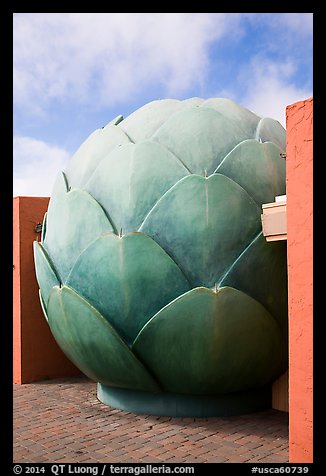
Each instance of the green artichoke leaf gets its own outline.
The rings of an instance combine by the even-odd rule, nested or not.
[[[107,126],[116,125],[117,125],[125,118],[120,114],[117,116],[108,123],[105,127],[106,128]]]
[[[257,126],[255,135],[255,139],[261,142],[265,142],[268,141],[272,142],[278,146],[282,151],[284,153],[286,149],[286,132],[282,125],[276,120],[271,118],[266,117],[261,119]]]
[[[113,152],[103,159],[84,187],[101,205],[108,213],[117,230],[122,229],[124,233],[138,229],[149,211],[160,197],[180,179],[189,174],[187,170],[179,160],[168,150],[156,142],[148,140],[135,144],[127,144],[117,148]]]
[[[260,117],[255,114],[249,110],[245,108],[231,100],[226,98],[209,98],[202,103],[201,106],[211,108],[217,111],[225,117],[241,126],[245,133],[247,138],[255,137],[254,136]]]
[[[112,226],[104,211],[95,199],[89,195],[86,191],[75,189],[68,191],[66,185],[65,176],[61,173],[57,178],[49,205],[47,215],[47,226],[46,235],[43,244],[49,255],[55,264],[63,283],[64,282],[72,267],[77,257],[97,235],[113,230]]]
[[[118,127],[127,134],[134,143],[139,142],[150,138],[163,123],[174,113],[184,108],[183,102],[175,99],[164,99],[162,100],[157,100],[149,102],[135,111],[119,123]]]
[[[143,365],[135,356],[110,324],[103,317],[99,312],[73,290],[66,286],[60,288],[56,286],[52,290],[50,295],[47,309],[49,326],[58,344],[70,360],[83,372],[92,379],[106,385],[155,392],[159,392],[160,388]]]
[[[278,322],[285,336],[287,335],[287,274],[286,259],[287,253],[286,246],[286,242],[281,241],[268,243],[261,232],[238,258],[227,271],[220,281],[218,286],[230,286],[239,289],[261,303]]]
[[[281,150],[278,146],[270,142],[260,143],[253,139],[248,139],[237,145],[223,160],[217,168],[215,172],[225,175],[241,185],[256,202],[260,206],[264,203],[273,202],[276,196],[285,194],[285,178],[286,168],[285,160],[280,156]]]
[[[55,267],[42,245],[38,242],[34,240],[33,246],[35,267],[37,280],[42,296],[45,307],[46,306],[51,291],[53,287],[59,285],[61,281],[58,273]]]
[[[132,342],[135,336],[148,320],[161,308],[179,295],[190,289],[189,283],[179,268],[158,244],[143,233],[133,232],[120,237],[113,234],[107,234],[100,237],[92,243],[78,258],[67,280],[67,284],[93,305],[115,328],[128,343]]]
[[[65,172],[72,187],[77,188],[83,188],[85,183],[100,161],[117,146],[131,142],[128,136],[117,126],[112,123],[113,121],[118,123],[122,116],[119,116],[102,128],[95,130],[81,145],[70,160]]]
[[[150,369],[165,391],[177,393],[187,393],[193,395],[209,395],[239,391],[263,386],[277,377],[281,371],[282,338],[279,326],[265,308],[255,300],[238,290],[228,287],[221,288],[216,292],[200,286],[177,298],[161,310],[145,325],[136,338],[132,347],[135,353]]]
[[[141,226],[140,230],[152,237],[173,259],[179,266],[187,277],[192,287],[199,286],[213,287],[219,280],[229,266],[249,244],[261,229],[260,209],[254,201],[243,188],[227,177],[218,174],[205,178],[195,175],[184,177],[160,199],[149,213]]]
[[[246,132],[239,122],[230,119],[212,108],[200,106],[201,107],[188,107],[174,114],[152,135],[152,139],[163,145],[173,152],[187,167],[194,174],[204,175],[206,170],[208,175],[212,174],[224,157],[228,153],[240,142],[248,137]]]

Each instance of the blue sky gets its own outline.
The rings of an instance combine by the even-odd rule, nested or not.
[[[14,136],[13,141],[14,163],[13,195],[50,196],[57,172],[64,169],[69,159],[88,135],[121,113],[125,117],[146,103],[159,98],[220,97],[230,98],[261,116],[273,117],[285,125],[285,109],[287,105],[312,96],[312,43],[313,13],[28,13],[15,13],[13,19]]]

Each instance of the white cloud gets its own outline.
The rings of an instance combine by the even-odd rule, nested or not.
[[[312,91],[308,88],[295,86],[293,79],[296,71],[296,66],[294,62],[290,60],[279,62],[269,60],[261,56],[256,56],[252,61],[249,67],[250,73],[246,72],[242,72],[247,89],[244,97],[242,101],[243,105],[259,115],[265,117],[271,117],[278,120],[285,128],[286,125],[286,118],[285,114],[286,106],[312,96]]]
[[[70,154],[65,150],[30,137],[14,137],[13,144],[14,169],[13,174],[13,196],[51,196],[52,190],[57,173],[64,168]]]
[[[153,84],[162,87],[166,94],[174,95],[185,93],[190,86],[200,85],[208,69],[207,48],[211,42],[218,40],[231,31],[235,38],[241,33],[240,14],[203,13],[22,13],[14,15],[14,99],[17,104],[26,104],[36,112],[40,112],[47,101],[58,98],[63,100],[67,97],[89,104],[105,106],[110,106],[129,100]]]

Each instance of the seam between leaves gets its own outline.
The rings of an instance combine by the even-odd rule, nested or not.
[[[101,210],[111,226],[115,234],[118,234],[118,231],[114,223],[109,214],[104,208],[98,200],[92,195],[87,190],[79,188],[74,188],[70,190],[70,192],[75,191],[79,191],[84,193],[88,195],[93,200],[94,200]]]
[[[158,204],[166,195],[168,193],[175,187],[183,180],[187,179],[188,177],[194,175],[198,175],[196,174],[192,174],[191,172],[191,175],[188,175],[180,179],[165,192],[154,204],[146,215],[139,228],[138,227],[138,231],[142,231],[141,230],[146,220],[152,211]]]
[[[245,139],[234,146],[225,156],[214,171],[213,174],[219,173],[218,170],[223,164],[230,155],[230,154],[234,152],[235,149],[239,148],[242,143],[249,141],[255,141],[255,139],[252,139],[248,138],[250,139]]]
[[[124,134],[130,142],[125,143],[121,144],[116,144],[113,149],[108,152],[108,153],[103,155],[102,158],[99,158],[95,168],[94,169],[87,178],[87,179],[80,184],[83,188],[83,190],[86,190],[87,185],[95,173],[102,162],[121,145],[122,146],[130,145],[131,144],[135,144],[135,142],[131,140],[131,139],[120,127],[119,129],[123,135]],[[119,126],[114,126],[115,127],[119,128],[117,127]]]
[[[76,258],[69,271],[65,280],[63,284],[66,285],[75,266],[78,260],[83,253],[93,244],[99,239],[107,235],[111,235],[112,234],[116,236],[118,234],[113,231],[109,231],[107,232],[101,233],[101,234],[97,236],[87,244],[87,246],[83,249],[81,251]]]
[[[220,279],[217,285],[220,286],[220,284],[226,277],[244,254],[257,239],[262,235],[262,231],[261,230],[243,250],[233,262],[230,267],[226,270]]]
[[[136,143],[125,131],[125,130],[120,127],[119,126],[120,123],[119,122],[116,126],[115,124],[115,127],[118,127],[121,132],[125,134],[128,139],[131,143],[136,144]],[[121,123],[123,122],[122,120]]]
[[[159,389],[161,389],[161,385],[144,364],[133,351],[132,349],[119,333],[117,331],[113,325],[103,316],[101,312],[97,309],[87,300],[72,287],[68,285],[64,285],[68,292],[71,291],[78,296],[79,299],[85,303],[85,305],[90,307],[96,316],[103,325],[109,329],[117,340],[120,341],[123,347],[127,348],[127,352],[131,355],[134,360],[138,364],[147,372]],[[66,314],[62,298],[61,297],[60,301],[64,316],[66,316]]]
[[[41,252],[44,256],[46,261],[50,268],[53,272],[60,286],[63,284],[63,280],[62,280],[60,275],[56,267],[53,262],[53,260],[49,252],[46,247],[42,244],[38,242],[38,246],[40,246]]]
[[[162,143],[154,137],[152,136],[149,140],[153,141],[154,142],[164,148],[172,154],[176,159],[189,173],[189,174],[193,174],[193,173],[188,167],[182,160],[182,159],[175,154],[171,149],[164,144]]]

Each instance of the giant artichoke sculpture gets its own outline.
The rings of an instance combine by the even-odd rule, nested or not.
[[[192,98],[184,101],[166,99],[150,102],[125,118],[119,116],[101,129],[95,131],[74,154],[65,171],[58,175],[43,224],[41,242],[34,242],[35,265],[43,310],[55,339],[66,354],[85,374],[98,383],[98,397],[103,403],[133,411],[159,415],[202,416],[233,414],[263,409],[270,405],[271,384],[287,367],[287,291],[285,242],[266,243],[261,226],[261,205],[285,193],[285,130],[275,119],[263,118],[229,100]]]

